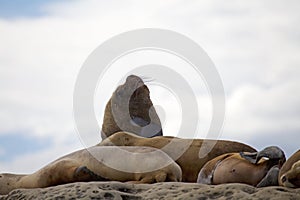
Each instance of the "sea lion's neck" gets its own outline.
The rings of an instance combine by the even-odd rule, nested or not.
[[[28,175],[20,175],[20,177],[18,177],[18,179],[16,183],[15,188],[31,188],[38,187],[37,185],[38,179],[37,181],[33,173],[32,175],[31,175],[30,176]]]

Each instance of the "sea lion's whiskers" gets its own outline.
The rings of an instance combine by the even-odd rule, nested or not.
[[[150,79],[152,80],[145,80],[144,83],[150,83],[155,81],[155,79]]]
[[[145,76],[138,76],[142,79],[146,78],[150,78],[149,77]]]
[[[143,77],[142,79],[144,83],[155,82],[153,81],[157,80],[151,77]]]
[[[153,80],[153,78],[152,77],[144,76],[140,76],[140,78],[144,81],[145,79],[145,81],[149,80]]]

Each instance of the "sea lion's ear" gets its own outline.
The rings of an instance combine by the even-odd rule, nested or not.
[[[254,153],[246,152],[240,152],[240,156],[248,161],[253,164],[256,164],[257,162],[257,158],[258,152],[252,152]]]

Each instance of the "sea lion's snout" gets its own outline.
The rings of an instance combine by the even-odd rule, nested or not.
[[[125,83],[124,82],[123,87],[120,87],[119,90],[123,90],[124,95],[128,95],[132,98],[137,98],[140,93],[144,93],[145,90],[147,90],[147,86],[146,86],[141,78],[135,75],[131,75],[127,77]]]
[[[293,183],[294,179],[290,179],[286,176],[288,175],[282,175],[284,176],[280,176],[282,177],[280,178],[283,185],[283,186],[291,188],[296,188],[296,187]]]
[[[143,85],[144,85],[144,84],[143,80],[139,77],[135,75],[131,75],[127,77],[126,80],[125,85],[129,85],[129,86],[137,88]]]

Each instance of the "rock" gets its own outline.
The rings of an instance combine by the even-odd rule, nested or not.
[[[91,199],[137,199],[199,199],[203,200],[210,199],[279,199],[300,199],[300,189],[293,189],[276,186],[261,188],[256,188],[248,185],[235,183],[233,184],[211,185],[206,185],[194,183],[186,183],[170,182],[151,184],[133,184],[117,182],[87,182],[89,183],[77,182],[79,183],[74,183],[46,188],[30,189],[18,189],[11,192],[8,195],[0,196],[0,200],[13,199]]]

